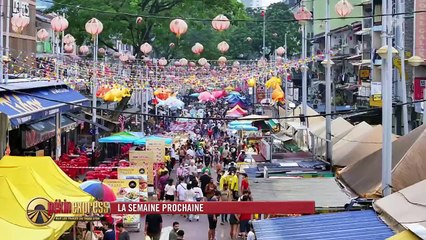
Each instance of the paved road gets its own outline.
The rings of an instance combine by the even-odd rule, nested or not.
[[[176,221],[180,223],[180,228],[185,231],[185,240],[208,240],[207,235],[208,228],[208,224],[207,215],[200,215],[200,221],[196,222],[190,222],[186,220],[186,219],[179,215],[163,215],[163,226],[164,228],[172,226],[172,222]],[[229,235],[230,227],[228,223],[225,223],[225,225],[220,225],[218,221],[218,225],[216,231],[216,240],[226,240],[230,239]],[[131,240],[144,240],[144,235],[143,230],[144,224],[142,224],[140,232],[130,232]],[[140,221],[144,223],[144,218]],[[164,238],[167,240],[169,238]]]

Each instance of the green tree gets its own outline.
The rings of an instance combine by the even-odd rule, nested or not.
[[[132,45],[137,52],[139,52],[139,46],[146,41],[153,45],[157,57],[163,56],[176,57],[199,58],[191,53],[191,48],[197,41],[204,45],[205,51],[202,56],[208,58],[213,58],[218,56],[216,45],[223,39],[227,39],[228,32],[218,33],[211,28],[211,19],[220,14],[225,14],[231,20],[234,18],[243,19],[247,18],[242,4],[235,0],[210,1],[204,0],[124,0],[120,1],[110,0],[92,0],[88,1],[80,0],[54,0],[54,4],[49,12],[65,13],[71,25],[67,31],[77,38],[79,44],[85,43],[89,45],[90,37],[84,30],[85,23],[92,17],[98,18],[104,25],[104,30],[99,37],[101,45],[114,49],[113,40],[122,40],[124,43]],[[170,16],[180,17],[186,20],[189,27],[187,33],[178,39],[169,31]],[[145,16],[141,24],[136,24],[136,16]],[[175,43],[176,47],[172,49],[168,48],[171,42]]]
[[[285,45],[285,36],[287,32],[287,43],[289,56],[294,53],[298,53],[301,48],[301,35],[299,31],[299,24],[295,21],[292,13],[286,4],[281,2],[279,3],[272,4],[265,10],[266,28],[265,47],[270,50],[269,55],[274,53],[272,52],[279,47]],[[245,59],[256,59],[262,57],[263,37],[263,22],[262,9],[258,8],[247,9],[247,13],[253,21],[246,22],[240,26],[232,36],[230,42],[236,45],[231,49],[232,55],[241,57]],[[246,40],[249,37],[251,41]]]

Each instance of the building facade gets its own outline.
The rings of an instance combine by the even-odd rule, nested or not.
[[[12,59],[16,59],[18,62],[26,57],[33,57],[33,54],[36,50],[36,24],[35,26],[36,18],[36,2],[32,0],[8,0],[4,2],[4,9],[3,20],[4,46],[6,49],[6,39],[7,35],[6,30],[6,25],[9,24],[10,31],[9,34],[10,52]],[[10,19],[13,15],[20,13],[25,16],[28,16],[30,19],[29,25],[24,29],[22,33],[17,33],[13,32]],[[8,19],[8,10],[10,10],[10,14]]]

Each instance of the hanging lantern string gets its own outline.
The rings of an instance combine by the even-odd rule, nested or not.
[[[155,19],[165,19],[170,20],[178,18],[176,17],[171,17],[155,15],[143,15],[117,11],[118,12],[107,11],[86,7],[80,5],[77,7],[74,5],[63,3],[54,2],[50,0],[44,0],[45,2],[59,5],[70,8],[76,8],[92,12],[95,12],[104,14],[119,15],[123,15],[133,17],[139,17]],[[410,16],[416,14],[425,13],[426,10],[418,10],[416,11],[399,13],[383,14],[376,14],[369,16],[352,16],[344,17],[347,19],[361,19],[381,17],[389,16],[408,15]],[[252,19],[232,19],[231,22],[252,22],[263,23],[263,18],[262,20]],[[182,18],[182,19],[190,21],[210,22],[213,20],[211,19],[196,18],[188,17]],[[309,20],[311,21],[316,21],[337,20],[341,20],[341,17],[332,17],[328,18],[315,18]],[[272,19],[267,22],[275,23],[298,22],[294,19],[282,20],[272,20]]]

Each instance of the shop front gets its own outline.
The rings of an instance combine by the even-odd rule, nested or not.
[[[52,83],[45,81],[38,81],[36,82],[23,82],[8,84],[1,88],[0,93],[0,107],[2,131],[6,132],[5,136],[1,136],[1,154],[3,155],[7,146],[9,145],[12,155],[55,155],[57,159],[61,154],[62,138],[72,135],[71,132],[78,130],[78,122],[64,114],[71,111],[76,111],[83,106],[88,105],[88,99],[78,92],[71,89],[62,83]]]

